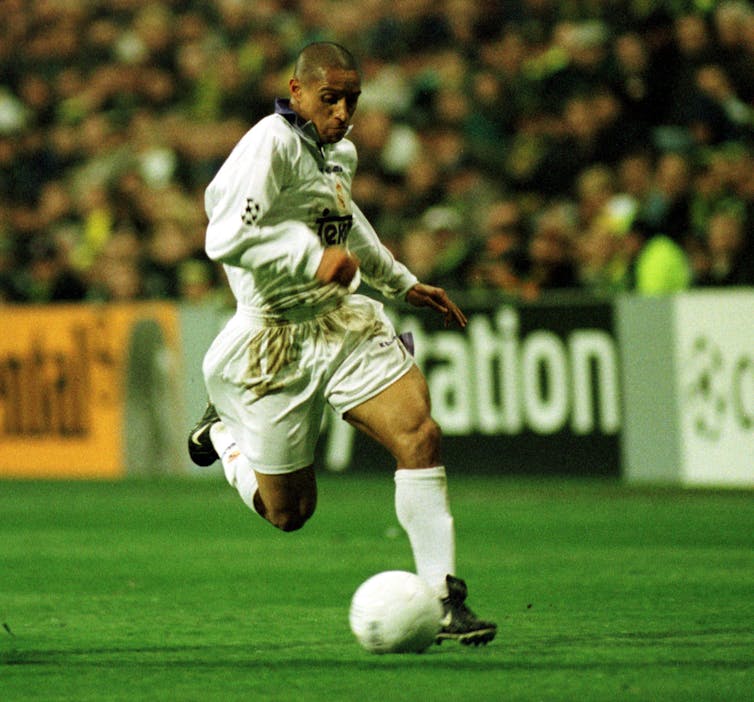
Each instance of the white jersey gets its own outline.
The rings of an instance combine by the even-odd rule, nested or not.
[[[287,100],[278,100],[275,113],[262,119],[243,136],[208,187],[205,194],[205,207],[209,222],[206,237],[206,252],[212,260],[222,262],[239,307],[255,311],[262,317],[284,316],[287,311],[333,303],[352,292],[359,284],[358,275],[349,289],[334,283],[324,285],[314,278],[325,247],[336,244],[346,247],[360,260],[360,272],[365,282],[388,297],[403,296],[417,281],[416,277],[386,249],[363,214],[351,199],[351,186],[357,164],[356,149],[350,140],[344,139],[333,144],[318,145],[314,124],[302,122],[289,107]]]

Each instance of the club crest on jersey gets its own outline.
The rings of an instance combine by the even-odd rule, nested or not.
[[[322,210],[322,216],[316,219],[317,229],[317,233],[323,245],[327,246],[340,245],[346,242],[352,225],[353,217],[351,214],[338,216],[336,215],[331,215],[329,209]]]
[[[340,211],[348,211],[348,206],[347,201],[350,199],[340,179],[336,177],[335,180],[335,192],[336,198]]]

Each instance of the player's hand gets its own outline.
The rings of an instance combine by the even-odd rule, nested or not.
[[[407,302],[418,307],[429,307],[441,313],[444,318],[444,324],[447,327],[454,323],[459,325],[462,329],[467,323],[467,318],[457,305],[450,299],[444,289],[420,283],[418,283],[407,291],[406,298]]]
[[[330,246],[325,249],[321,260],[315,275],[318,280],[324,284],[334,282],[347,288],[356,274],[359,267],[359,261],[357,257],[339,246]]]

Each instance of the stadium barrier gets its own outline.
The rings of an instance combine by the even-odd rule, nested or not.
[[[169,471],[180,464],[175,458],[185,420],[178,392],[182,372],[177,308],[169,303],[32,306],[2,306],[2,312],[7,332],[0,337],[0,476],[31,478],[118,478],[128,473],[151,473]]]
[[[414,335],[417,361],[428,379],[434,415],[444,428],[444,457],[453,470],[502,474],[624,476],[631,482],[754,486],[754,355],[752,330],[754,291],[717,291],[662,298],[622,297],[613,302],[574,295],[527,303],[469,296],[459,300],[470,318],[467,330],[444,329],[433,315],[402,306],[387,306],[399,333],[409,331]],[[119,477],[126,474],[176,472],[214,476],[221,468],[197,469],[185,455],[185,433],[193,418],[200,415],[207,400],[201,375],[202,355],[230,312],[215,307],[148,303],[128,305],[63,305],[51,307],[3,307],[13,333],[0,341],[0,475],[28,477]],[[326,417],[316,460],[330,471],[390,470],[391,459],[380,447],[331,414]]]
[[[754,487],[754,289],[696,291],[665,298],[622,297],[617,302],[617,317],[622,360],[625,415],[622,437],[622,468],[627,481],[633,483],[667,483],[697,486]]]

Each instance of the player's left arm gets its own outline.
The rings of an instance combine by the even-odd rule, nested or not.
[[[369,222],[357,206],[353,203],[354,222],[352,231],[349,237],[349,249],[359,258],[362,275],[367,283],[387,296],[402,299],[417,307],[428,307],[437,311],[443,315],[445,325],[458,324],[461,328],[466,326],[467,318],[457,305],[452,301],[443,288],[420,283],[405,265],[395,259],[391,253],[382,243]]]
[[[403,299],[411,287],[418,283],[418,279],[408,269],[405,265],[395,259],[391,252],[384,246],[368,220],[355,203],[352,203],[353,217],[353,223],[348,239],[348,250],[358,258],[362,277],[366,283],[383,294],[387,297]]]

